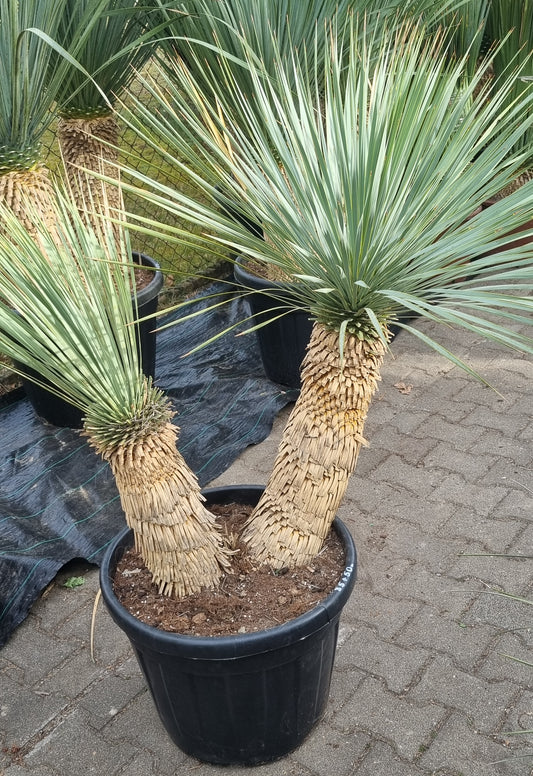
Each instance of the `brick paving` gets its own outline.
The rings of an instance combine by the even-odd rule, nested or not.
[[[299,749],[281,761],[252,769],[259,776],[529,776],[533,773],[533,735],[511,735],[510,731],[533,729],[533,669],[518,661],[533,661],[531,607],[493,594],[494,589],[533,598],[533,559],[499,557],[503,554],[533,556],[533,363],[527,358],[483,343],[467,333],[449,331],[442,341],[475,366],[500,393],[480,385],[404,332],[396,340],[383,370],[383,380],[368,417],[366,434],[371,446],[363,451],[340,515],[354,534],[359,555],[359,580],[343,615],[329,704],[323,721]],[[0,776],[73,776],[80,773],[107,776],[237,775],[246,771],[201,764],[177,750],[163,731],[128,644],[100,604],[96,617],[94,662],[90,653],[90,626],[98,579],[97,569],[79,563],[74,570],[86,578],[84,586],[70,590],[61,585],[74,569],[62,571],[0,653]],[[282,412],[266,442],[248,449],[215,484],[265,483],[287,412]],[[432,324],[421,325],[431,335]]]

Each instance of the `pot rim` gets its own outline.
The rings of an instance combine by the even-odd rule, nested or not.
[[[160,264],[153,258],[139,251],[132,251],[132,255],[133,259],[138,261],[143,267],[149,267],[154,268],[153,277],[146,286],[135,293],[135,297],[137,306],[139,308],[146,304],[156,297],[160,292],[162,288],[164,280],[163,273],[160,268]]]

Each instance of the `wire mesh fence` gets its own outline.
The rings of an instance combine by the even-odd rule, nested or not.
[[[167,271],[167,286],[180,286],[187,285],[186,281],[198,275],[211,274],[219,274],[212,258],[187,244],[179,245],[159,237],[140,234],[132,230],[130,235],[133,249],[151,256]],[[178,187],[192,193],[199,194],[191,191],[191,185],[173,168],[165,157],[141,139],[131,130],[123,126],[120,135],[121,161],[171,187]],[[172,216],[163,209],[145,201],[142,197],[127,193],[124,198],[126,210],[140,216],[167,224],[177,225],[172,221]],[[42,153],[47,166],[56,173],[62,175],[62,164],[55,124],[43,137]]]

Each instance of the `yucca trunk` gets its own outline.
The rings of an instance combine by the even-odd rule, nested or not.
[[[85,210],[107,212],[107,207],[114,217],[124,211],[119,187],[108,185],[91,174],[91,172],[116,178],[117,174],[119,127],[115,116],[111,114],[90,117],[61,117],[58,126],[58,137],[67,177],[77,205],[81,213]]]
[[[12,211],[31,234],[35,232],[34,226],[36,217],[42,220],[49,230],[55,222],[55,214],[53,206],[54,194],[49,177],[48,170],[44,165],[37,163],[28,169],[15,169],[0,175],[0,202]],[[28,213],[28,204],[30,200],[35,213]]]
[[[110,452],[100,451],[109,462],[115,477],[127,523],[134,530],[135,544],[161,593],[171,596],[180,597],[216,586],[228,562],[229,552],[225,546],[220,532],[212,515],[204,506],[197,479],[176,448],[177,428],[170,421],[157,430],[144,433],[141,437],[118,446]]]
[[[344,346],[344,359],[341,365],[338,333],[315,323],[302,369],[302,388],[283,435],[272,473],[261,500],[252,514],[243,534],[244,538],[257,561],[277,568],[304,565],[318,554],[345,493],[349,478],[354,471],[361,446],[365,444],[363,430],[370,402],[377,387],[385,348],[380,339],[365,341],[347,333]]]

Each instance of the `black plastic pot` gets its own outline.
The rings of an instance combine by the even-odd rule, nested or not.
[[[30,401],[37,415],[52,424],[59,427],[82,428],[83,418],[81,411],[76,407],[28,379],[22,380],[26,395]],[[152,258],[137,252],[133,252],[133,259],[144,266],[155,268],[154,276],[150,283],[136,294],[139,319],[157,311],[158,296],[163,284],[163,275],[159,268],[159,264]],[[151,320],[142,322],[136,325],[138,347],[141,357],[142,369],[145,375],[155,377],[156,347],[155,322]],[[32,372],[26,367],[22,367],[27,374]]]
[[[336,589],[311,611],[282,625],[260,632],[219,637],[198,637],[169,633],[143,624],[125,610],[114,594],[112,579],[119,559],[133,541],[132,533],[125,529],[108,549],[102,563],[100,575],[102,595],[112,617],[130,640],[162,721],[169,735],[180,749],[202,761],[223,765],[228,764],[253,765],[276,760],[298,747],[322,716],[327,702],[341,611],[349,597],[356,579],[356,552],[352,537],[344,524],[338,518],[333,525],[346,547],[346,568]],[[263,490],[261,485],[204,489],[208,504],[237,502],[255,505]]]
[[[300,372],[301,364],[311,335],[312,325],[308,312],[294,310],[278,318],[281,311],[272,308],[278,308],[286,301],[289,305],[293,299],[290,285],[268,280],[248,272],[239,256],[234,266],[234,276],[239,285],[255,292],[246,296],[255,324],[271,321],[257,330],[257,334],[261,356],[266,375],[272,381],[291,388],[299,389],[301,385]]]

